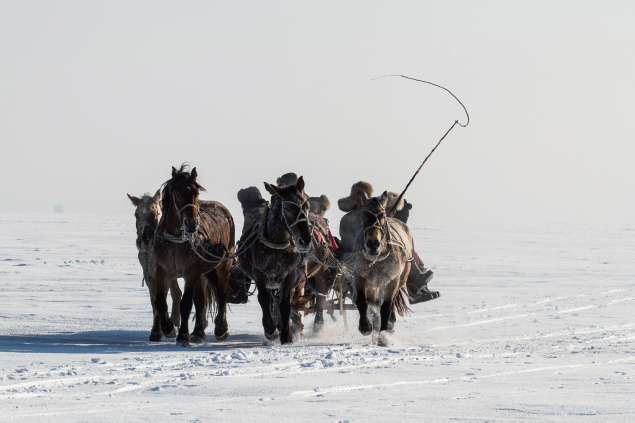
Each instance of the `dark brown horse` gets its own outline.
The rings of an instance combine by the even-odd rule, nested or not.
[[[240,252],[238,256],[241,268],[249,278],[255,281],[258,291],[258,300],[263,312],[262,322],[266,339],[272,341],[279,336],[282,344],[289,344],[294,341],[290,326],[291,304],[292,295],[298,286],[305,278],[307,255],[310,251],[312,238],[308,220],[309,206],[304,190],[305,184],[301,176],[296,183],[285,187],[281,187],[264,183],[266,190],[272,195],[271,200],[260,219],[250,226],[241,237],[238,248]],[[272,315],[272,290],[279,291],[279,309],[281,321],[280,335]]]
[[[225,340],[229,335],[226,317],[226,309],[231,260],[223,261],[222,258],[234,251],[235,235],[234,221],[229,211],[221,203],[210,201],[199,201],[199,191],[205,190],[197,181],[196,167],[189,172],[187,166],[182,165],[179,171],[172,167],[172,178],[164,184],[161,203],[162,217],[156,232],[154,244],[155,266],[155,276],[157,283],[157,293],[155,305],[159,316],[163,333],[170,333],[174,326],[167,313],[166,295],[169,281],[180,276],[185,280],[184,293],[180,304],[181,322],[176,343],[187,344],[189,341],[199,343],[205,339],[206,316],[207,310],[211,313],[215,302],[217,311],[214,333],[218,341]],[[188,323],[193,302],[195,307],[195,327],[190,337]]]

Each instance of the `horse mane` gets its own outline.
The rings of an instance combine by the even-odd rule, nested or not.
[[[172,201],[169,191],[175,186],[188,181],[194,185],[199,190],[204,192],[207,190],[202,186],[192,177],[189,164],[183,163],[175,175],[161,186],[161,197],[160,204],[162,215],[154,235],[161,235],[165,229],[169,208]]]

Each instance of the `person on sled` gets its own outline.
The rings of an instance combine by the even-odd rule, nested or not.
[[[340,220],[340,250],[338,254],[341,258],[343,254],[352,252],[358,228],[362,225],[362,215],[363,204],[362,200],[364,193],[368,199],[372,197],[373,189],[369,183],[361,181],[352,185],[350,196],[338,199],[338,206],[340,210],[346,213]],[[430,291],[427,284],[432,280],[434,273],[426,268],[417,253],[413,251],[414,258],[406,285],[411,305],[440,297],[439,291]],[[393,214],[389,216],[407,223],[412,205],[402,198]],[[386,208],[388,212],[393,206],[400,194],[389,192],[389,198]]]

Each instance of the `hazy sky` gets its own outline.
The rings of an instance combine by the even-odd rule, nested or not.
[[[466,120],[459,104],[443,90],[398,78],[370,79],[389,73],[403,74],[445,85],[467,106],[472,120],[468,128],[455,128],[428,162],[405,197],[414,204],[413,223],[463,220],[494,221],[635,222],[635,2],[384,1],[256,2],[101,2],[79,1],[43,2],[2,0],[0,12],[0,210],[50,211],[60,201],[68,212],[133,212],[126,195],[154,191],[170,176],[170,168],[188,160],[196,167],[207,192],[202,198],[222,201],[236,216],[242,213],[235,194],[240,188],[272,181],[289,170],[304,175],[310,195],[328,194],[334,206],[327,216],[338,220],[337,199],[348,194],[352,182],[367,180],[379,194],[386,189],[400,192],[423,159],[455,119]]]

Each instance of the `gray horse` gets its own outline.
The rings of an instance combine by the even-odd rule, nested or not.
[[[152,248],[155,230],[161,217],[160,200],[160,190],[153,196],[147,192],[140,198],[127,194],[129,199],[136,208],[135,212],[137,236],[136,245],[139,252],[138,258],[143,270],[143,279],[149,290],[153,313],[153,324],[149,340],[153,342],[158,342],[162,340],[163,335],[161,329],[159,316],[155,307],[156,293],[157,289],[156,284],[154,266],[154,252]],[[169,282],[169,288],[172,299],[171,315],[171,319],[177,329],[180,323],[180,303],[182,292],[179,286],[176,277]],[[176,337],[176,331],[174,330],[170,333],[164,335],[170,339]]]
[[[394,325],[396,320],[395,311],[402,315],[406,308],[405,300],[399,291],[405,286],[410,270],[413,251],[413,238],[407,225],[400,221],[386,216],[386,206],[389,195],[385,191],[382,196],[368,199],[363,194],[362,225],[357,232],[354,251],[354,285],[356,293],[356,302],[360,315],[359,330],[364,336],[372,334],[373,328],[367,314],[369,302],[380,308],[380,328],[378,346],[390,346],[386,333],[394,331]]]

